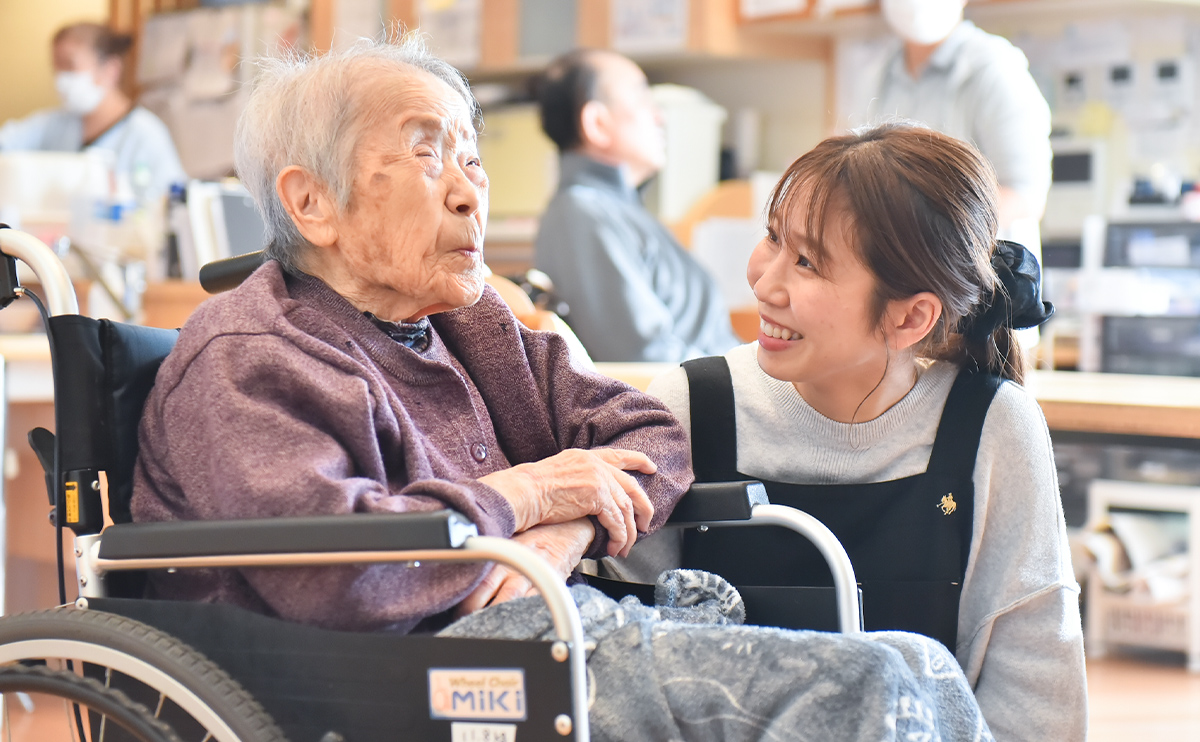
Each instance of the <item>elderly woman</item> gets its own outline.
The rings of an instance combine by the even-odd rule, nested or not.
[[[513,538],[540,552],[565,578],[583,555],[625,555],[640,533],[656,531],[690,482],[685,433],[659,401],[575,366],[561,337],[526,330],[483,282],[481,249],[487,209],[487,180],[476,152],[476,106],[460,75],[410,39],[396,46],[370,42],[315,59],[270,64],[259,81],[239,127],[236,161],[270,229],[269,261],[232,293],[210,300],[189,320],[159,375],[144,416],[133,508],[138,521],[456,509],[474,521],[482,533]],[[966,681],[945,648],[919,637],[870,639],[735,626],[745,614],[739,597],[722,579],[702,573],[674,572],[658,580],[664,606],[616,603],[583,584],[572,588],[588,634],[594,700],[590,712],[594,739],[989,739]],[[452,609],[465,616],[443,631],[454,636],[537,637],[550,629],[544,605],[523,578],[501,567],[426,564],[302,569],[183,571],[152,576],[151,589],[157,597],[230,602],[295,621],[346,629],[428,629],[440,624]]]
[[[483,534],[515,538],[540,552],[567,577],[582,556],[626,554],[640,532],[656,531],[691,481],[683,430],[659,402],[616,381],[577,368],[560,336],[526,330],[484,281],[483,244],[489,189],[476,144],[477,105],[456,69],[410,46],[363,45],[344,55],[267,64],[240,123],[236,154],[239,172],[264,216],[269,234],[268,262],[236,290],[207,302],[190,318],[158,376],[143,419],[133,507],[135,520],[211,519],[455,509],[471,519]],[[532,586],[516,573],[479,565],[427,565],[415,569],[394,565],[285,571],[245,569],[155,575],[150,586],[157,597],[226,601],[289,619],[338,629],[410,629],[458,605],[461,612],[526,593]]]

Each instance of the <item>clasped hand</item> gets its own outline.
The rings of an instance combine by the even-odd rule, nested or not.
[[[516,517],[516,533],[513,539],[537,552],[566,581],[595,537],[595,528],[587,516],[594,515],[609,537],[608,554],[625,557],[635,542],[639,531],[647,530],[654,513],[653,505],[630,471],[653,474],[658,467],[643,454],[625,449],[590,449],[570,449],[538,462],[524,464],[483,477],[479,480],[497,490],[511,503]],[[456,614],[465,615],[485,606],[536,593],[536,589],[526,577],[510,567],[496,563],[472,593],[458,607]]]
[[[638,531],[647,529],[654,513],[654,506],[629,470],[653,475],[658,468],[648,457],[638,452],[613,448],[569,449],[537,462],[526,463],[483,477],[479,480],[497,490],[512,505],[516,518],[516,532],[523,532],[537,525],[565,523],[582,517],[595,516],[609,536],[608,550],[609,556],[626,556],[636,541]]]

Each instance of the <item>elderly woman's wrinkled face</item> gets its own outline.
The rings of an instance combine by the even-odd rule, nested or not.
[[[447,84],[424,71],[382,73],[364,88],[379,101],[359,137],[350,203],[338,220],[338,252],[343,268],[353,279],[355,296],[347,296],[358,307],[390,321],[413,320],[426,315],[470,305],[480,298],[484,282],[482,249],[488,202],[488,182],[479,158],[471,111],[464,99]]]

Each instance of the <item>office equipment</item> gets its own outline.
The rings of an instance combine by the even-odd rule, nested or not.
[[[1041,227],[1044,242],[1081,237],[1084,219],[1089,216],[1106,214],[1107,188],[1105,147],[1102,141],[1086,139],[1053,139],[1052,179]]]
[[[1080,346],[1079,369],[1085,371],[1200,376],[1200,225],[1168,217],[1155,219],[1141,214],[1137,219],[1107,220],[1092,219],[1082,239],[1076,281],[1074,308],[1079,320]]]

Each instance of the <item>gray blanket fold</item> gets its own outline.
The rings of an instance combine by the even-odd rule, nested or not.
[[[590,714],[593,740],[819,741],[987,742],[993,739],[956,660],[938,641],[897,631],[851,636],[740,625],[746,613],[736,589],[718,576],[689,570],[665,571],[656,585],[656,607],[646,607],[630,596],[618,603],[585,584],[571,587],[587,636]],[[448,636],[523,639],[553,639],[552,624],[543,600],[533,597],[493,606],[459,620],[441,633]]]

